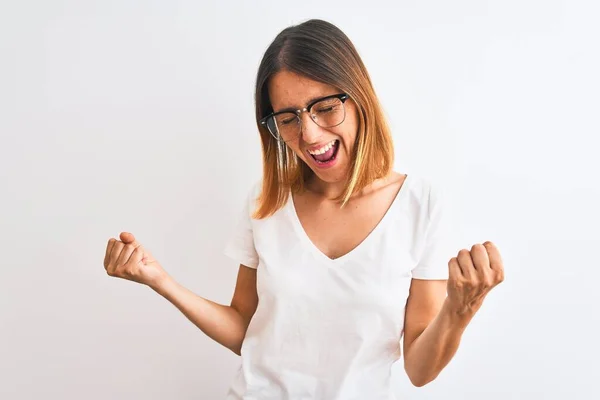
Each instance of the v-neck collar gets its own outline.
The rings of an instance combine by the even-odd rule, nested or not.
[[[310,251],[318,258],[329,264],[335,265],[343,263],[354,256],[360,249],[368,244],[379,230],[383,229],[385,225],[397,208],[397,204],[406,196],[407,186],[411,179],[407,173],[403,182],[392,202],[379,222],[368,234],[361,242],[348,252],[337,258],[333,259],[325,254],[315,245],[307,234],[300,220],[296,210],[291,190],[286,205],[287,210],[290,216],[295,230],[303,244]]]

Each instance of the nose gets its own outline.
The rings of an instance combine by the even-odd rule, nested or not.
[[[301,127],[300,125],[302,139],[308,143],[315,143],[322,133],[322,128],[318,126],[314,120],[313,120],[308,112],[304,112],[301,116]]]

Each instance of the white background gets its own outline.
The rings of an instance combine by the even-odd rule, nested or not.
[[[279,30],[312,17],[332,21],[352,39],[367,65],[394,132],[397,171],[438,179],[450,188],[454,217],[465,247],[492,239],[499,247],[505,260],[506,280],[492,292],[466,332],[456,357],[435,381],[422,388],[412,388],[399,362],[394,369],[398,399],[600,399],[598,364],[600,201],[598,148],[600,72],[598,6],[589,1],[342,1],[262,2],[130,1],[2,1],[0,14],[0,399],[223,399],[240,358],[208,338],[170,304],[147,287],[106,276],[102,263],[107,240],[123,231],[132,231],[178,281],[203,297],[228,305],[239,267],[220,253],[249,187],[262,173],[260,146],[253,115],[254,78],[262,54]]]

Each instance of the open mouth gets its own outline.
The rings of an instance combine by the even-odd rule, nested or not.
[[[326,164],[331,162],[335,160],[337,156],[339,148],[339,140],[336,139],[333,145],[324,153],[316,155],[312,154],[309,153],[314,160],[319,164]]]

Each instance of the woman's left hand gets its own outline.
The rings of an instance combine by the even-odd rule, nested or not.
[[[449,261],[449,277],[447,285],[448,301],[451,309],[460,315],[473,315],[480,307],[485,297],[493,288],[504,280],[504,266],[498,249],[491,241],[487,241],[482,244],[474,244],[470,251],[463,249],[459,251],[458,255]]]

